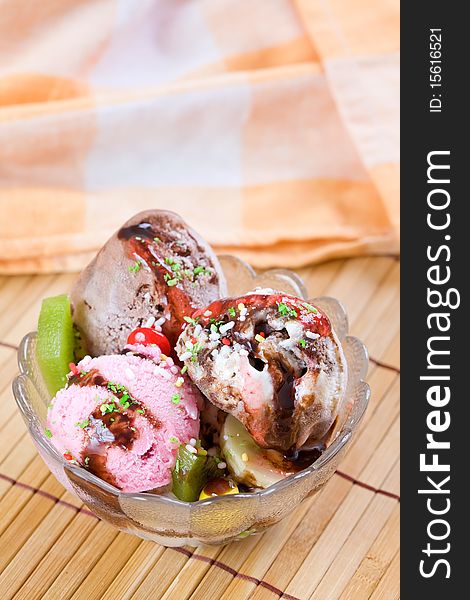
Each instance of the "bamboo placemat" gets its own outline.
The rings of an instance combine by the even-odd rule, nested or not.
[[[341,260],[299,270],[312,296],[331,295],[340,298],[348,308],[351,333],[365,341],[372,356],[368,378],[373,396],[360,431],[338,471],[319,495],[304,502],[291,516],[262,535],[223,547],[167,548],[118,532],[98,519],[62,488],[43,464],[29,438],[13,400],[11,382],[16,373],[16,348],[24,333],[34,329],[42,298],[69,290],[76,275],[21,276],[0,278],[0,398],[3,418],[0,427],[0,587],[2,598],[29,599],[105,599],[237,600],[308,599],[331,600],[359,599],[390,600],[399,597],[399,261],[392,257]]]

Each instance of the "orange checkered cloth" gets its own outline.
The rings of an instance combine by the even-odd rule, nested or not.
[[[43,0],[34,4],[21,0],[0,1],[0,273],[52,272],[80,269],[120,224],[135,212],[151,207],[172,209],[183,215],[218,251],[238,254],[256,266],[297,266],[335,256],[398,252],[398,173],[399,17],[398,0],[255,0]]]

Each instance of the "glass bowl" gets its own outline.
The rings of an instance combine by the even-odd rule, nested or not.
[[[46,389],[36,359],[36,332],[28,333],[22,341],[18,353],[20,375],[13,381],[13,390],[18,406],[39,453],[53,474],[67,490],[76,496],[98,517],[125,532],[169,546],[212,544],[222,544],[263,531],[291,513],[302,500],[318,492],[332,476],[352,439],[369,401],[370,389],[364,381],[368,365],[367,351],[361,341],[347,335],[348,325],[346,313],[341,303],[332,298],[321,297],[309,300],[327,314],[343,346],[348,368],[348,378],[346,394],[330,445],[311,466],[261,491],[217,497],[191,503],[184,502],[162,495],[147,493],[124,493],[84,469],[68,463],[56,450],[44,433],[47,406],[51,398]],[[308,299],[304,284],[296,274],[285,270],[273,270],[256,275],[252,268],[235,257],[224,256],[220,258],[227,281],[229,295],[240,295],[258,287],[271,288]]]

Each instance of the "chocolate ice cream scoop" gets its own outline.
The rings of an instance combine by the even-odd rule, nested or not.
[[[341,346],[326,315],[322,311],[301,299],[271,290],[261,290],[241,297],[218,300],[194,313],[180,336],[176,348],[180,359],[187,365],[189,376],[213,404],[242,422],[260,447],[275,449],[294,457],[300,448],[317,444],[325,438],[334,423],[345,390],[346,378],[346,363]]]
[[[94,356],[119,352],[124,346],[130,331],[146,324],[149,318],[160,326],[172,345],[176,342],[186,315],[190,315],[198,308],[206,305],[226,293],[225,280],[217,258],[208,244],[175,213],[167,211],[151,210],[139,213],[126,222],[120,230],[113,235],[82,273],[71,294],[74,321],[83,336],[88,352]]]

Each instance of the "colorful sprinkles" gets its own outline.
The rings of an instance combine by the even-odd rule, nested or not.
[[[133,264],[128,267],[129,272],[136,273],[140,271],[142,264],[140,261],[135,261]]]
[[[232,329],[236,329],[236,321],[245,321],[252,303],[247,295],[246,303],[241,301],[234,305],[224,307],[224,311],[214,316],[210,307],[203,312],[196,311],[193,316],[184,316],[185,322],[193,327],[191,334],[184,342],[185,348],[179,352],[179,359],[184,362],[190,360],[195,364],[198,359],[198,353],[205,347],[207,340],[211,344],[210,355],[215,357],[223,349],[219,346],[234,346],[242,355],[246,356],[250,354],[238,340],[238,334],[232,335]],[[317,320],[317,316],[322,316],[319,310],[309,303],[287,295],[276,295],[269,304],[277,310],[277,315],[286,319],[295,319],[300,318],[306,327],[305,338],[295,339],[294,343],[303,349],[310,347],[308,341],[322,336],[308,329]],[[267,339],[264,331],[258,331],[253,338],[259,345]],[[186,371],[188,365],[185,365],[185,369],[182,373]]]
[[[278,311],[281,316],[288,316],[296,318],[298,314],[296,310],[288,306],[286,303],[282,302],[277,303],[278,307]]]
[[[165,257],[164,260],[165,265],[170,271],[164,275],[164,279],[168,286],[170,287],[174,286],[183,281],[184,278],[194,283],[197,277],[201,275],[212,275],[212,269],[200,265],[194,268],[185,268],[181,260],[178,260],[171,257]]]

